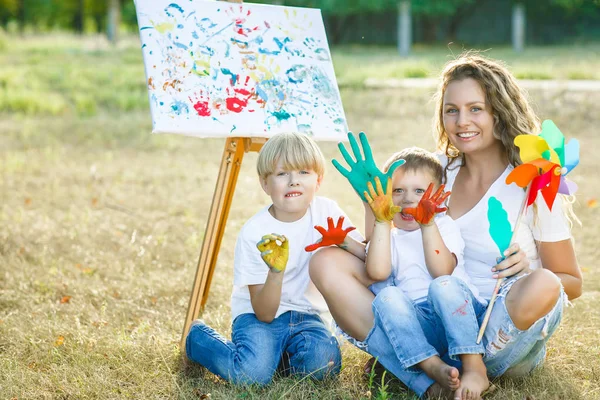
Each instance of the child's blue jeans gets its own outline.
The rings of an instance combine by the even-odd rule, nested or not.
[[[319,316],[289,310],[269,323],[259,321],[254,314],[249,313],[240,315],[234,320],[232,328],[232,341],[228,340],[211,328],[200,321],[195,321],[190,329],[186,341],[186,353],[188,358],[202,365],[215,374],[235,384],[258,384],[262,385],[270,383],[279,366],[285,366],[283,372],[303,376],[309,375],[316,380],[339,374],[341,366],[341,354],[337,340],[327,329]]]
[[[418,395],[422,397],[434,381],[418,368],[414,368],[415,365],[433,356],[439,356],[450,365],[459,365],[447,357],[459,354],[484,353],[484,346],[475,344],[476,334],[478,327],[477,317],[473,311],[463,305],[465,295],[444,304],[432,303],[425,301],[414,303],[399,287],[389,286],[381,291],[376,297],[372,306],[375,318],[374,325],[365,340],[368,352],[377,358],[380,363]],[[437,313],[451,314],[459,309],[456,324],[449,331],[445,331],[443,321]]]

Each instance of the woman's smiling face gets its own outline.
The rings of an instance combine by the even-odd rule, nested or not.
[[[444,129],[451,144],[455,146],[461,153],[470,154],[487,150],[495,146],[502,146],[501,142],[494,137],[494,120],[490,104],[486,103],[485,92],[477,81],[471,78],[467,78],[462,80],[449,82],[443,97],[443,119]]]

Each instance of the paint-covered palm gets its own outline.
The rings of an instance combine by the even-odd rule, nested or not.
[[[402,208],[399,206],[394,205],[392,198],[392,181],[391,177],[387,178],[386,190],[384,193],[379,177],[375,177],[376,190],[374,189],[372,183],[368,181],[367,185],[370,192],[364,192],[364,196],[369,205],[370,206],[377,221],[382,222],[387,222],[392,221],[396,213],[401,212]]]
[[[328,227],[327,229],[321,226],[315,225],[314,227],[323,237],[315,243],[305,247],[305,251],[310,252],[317,250],[318,248],[336,245],[342,245],[348,233],[356,229],[355,227],[349,227],[345,229],[343,228],[344,216],[339,216],[337,224],[335,227],[332,217],[327,217]]]
[[[289,242],[285,236],[273,233],[269,235],[264,235],[257,244],[257,248],[261,253],[261,258],[273,272],[283,272],[286,268],[289,255]]]
[[[374,182],[375,177],[378,177],[380,181],[386,182],[388,178],[392,176],[396,168],[404,164],[405,160],[398,160],[392,164],[385,174],[377,167],[373,158],[372,151],[364,132],[359,132],[359,139],[363,150],[362,152],[352,132],[348,132],[348,137],[354,156],[354,160],[350,155],[342,142],[338,143],[338,147],[344,159],[350,168],[350,171],[344,167],[335,159],[332,162],[336,169],[345,177],[346,177],[354,189],[363,201],[367,201],[364,195],[368,190],[367,182]]]
[[[450,196],[451,191],[444,193],[444,187],[443,183],[438,189],[432,197],[431,194],[433,187],[433,183],[430,184],[419,202],[417,208],[405,208],[403,212],[414,217],[416,222],[423,226],[427,226],[433,223],[434,216],[438,213],[444,212],[448,209],[444,207],[438,207]]]

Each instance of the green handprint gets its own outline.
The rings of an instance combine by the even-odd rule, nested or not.
[[[371,148],[364,132],[359,132],[359,137],[364,153],[364,159],[359,146],[352,132],[348,132],[348,137],[354,156],[355,160],[350,156],[343,143],[338,143],[338,147],[343,157],[350,168],[350,170],[343,167],[337,160],[333,159],[332,162],[334,166],[343,176],[347,178],[353,188],[363,201],[367,201],[363,193],[368,191],[367,182],[373,182],[377,176],[381,182],[386,182],[393,174],[396,168],[406,163],[401,159],[393,163],[390,167],[387,173],[383,173],[376,165],[373,158]]]

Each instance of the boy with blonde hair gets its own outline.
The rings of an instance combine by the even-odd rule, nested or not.
[[[257,163],[257,170],[262,188],[271,198],[272,204],[264,208],[246,222],[239,234],[234,253],[234,285],[231,299],[232,325],[232,341],[228,340],[198,319],[193,323],[186,340],[186,351],[188,358],[204,366],[217,375],[236,384],[268,384],[277,370],[285,374],[308,375],[316,379],[338,374],[341,366],[341,356],[338,343],[321,319],[321,315],[328,312],[323,298],[310,279],[308,267],[312,251],[328,245],[342,245],[348,232],[356,240],[363,240],[353,227],[343,228],[345,214],[334,201],[316,195],[324,175],[324,158],[316,143],[307,135],[292,133],[281,133],[270,138],[260,151]],[[332,217],[338,218],[338,224],[334,227]],[[327,220],[329,229],[321,228]]]

